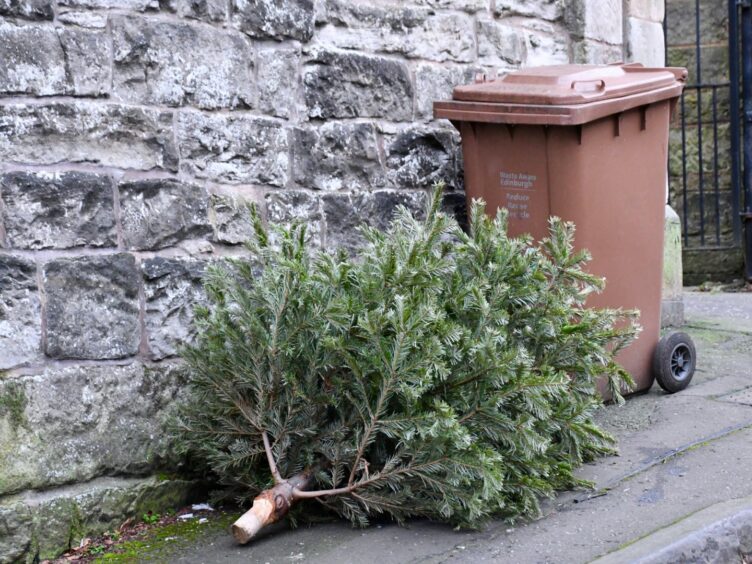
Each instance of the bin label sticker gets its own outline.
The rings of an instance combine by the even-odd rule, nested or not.
[[[506,198],[505,207],[509,210],[509,219],[527,220],[531,218],[530,209],[529,211],[531,195],[534,191],[534,186],[537,180],[537,176],[529,174],[500,171],[500,182],[501,186],[506,192]]]

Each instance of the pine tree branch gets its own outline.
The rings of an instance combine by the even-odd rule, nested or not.
[[[285,481],[284,480],[278,470],[273,455],[267,433],[264,429],[261,434],[270,470],[274,478],[275,483],[279,484]]]

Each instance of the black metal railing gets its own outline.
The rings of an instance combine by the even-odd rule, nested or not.
[[[714,26],[703,21],[703,17],[713,16],[714,8],[723,14],[726,7],[703,0],[695,0],[693,13],[673,13],[677,19],[693,17],[695,22],[677,22],[684,35],[672,44],[672,11],[667,8],[664,22],[667,64],[689,66],[689,81],[679,102],[677,126],[672,133],[669,166],[669,186],[670,202],[681,216],[684,246],[688,249],[738,248],[742,244],[752,260],[752,144],[752,0],[728,0],[728,50],[718,43],[718,35],[709,40],[701,34]],[[720,53],[728,56],[728,72],[718,73],[725,65],[717,61]],[[747,277],[752,279],[752,261],[747,259]],[[694,41],[687,37],[694,31]]]

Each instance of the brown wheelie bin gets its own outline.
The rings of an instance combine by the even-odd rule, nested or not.
[[[524,69],[493,79],[455,88],[452,101],[435,102],[434,117],[449,119],[461,131],[467,198],[484,198],[491,214],[500,206],[508,208],[510,235],[529,233],[537,239],[546,237],[548,218],[553,215],[576,223],[576,246],[588,249],[594,257],[588,269],[606,279],[606,290],[587,301],[591,307],[638,308],[643,329],[638,339],[620,354],[619,360],[636,381],[636,391],[648,389],[656,376],[663,388],[672,392],[685,388],[694,373],[695,351],[689,336],[679,332],[659,340],[669,119],[686,79],[686,69],[646,68],[638,64],[610,65],[561,65]]]

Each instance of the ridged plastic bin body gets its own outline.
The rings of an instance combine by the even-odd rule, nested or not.
[[[465,173],[465,186],[468,199],[484,198],[490,214],[500,207],[509,209],[509,233],[514,236],[529,233],[539,240],[548,235],[548,217],[557,216],[576,224],[576,247],[590,250],[593,258],[587,270],[606,279],[606,291],[588,298],[588,306],[633,309],[638,309],[643,330],[638,339],[620,354],[618,360],[635,379],[637,391],[648,389],[654,381],[651,371],[652,354],[659,339],[662,277],[665,190],[669,125],[672,101],[663,100],[577,126],[506,124],[463,121],[456,124],[461,131]]]

